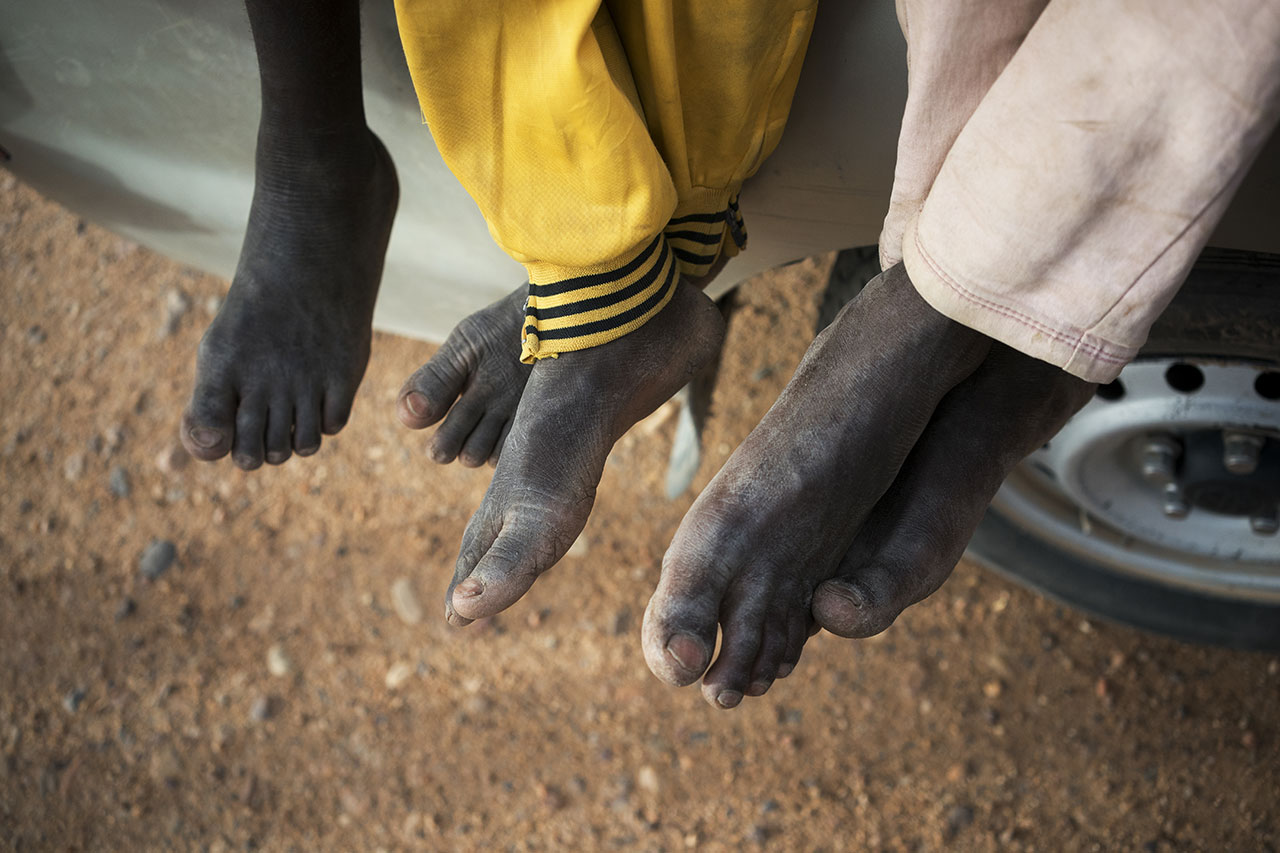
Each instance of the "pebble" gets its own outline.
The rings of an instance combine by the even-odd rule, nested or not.
[[[400,577],[391,586],[391,600],[393,608],[397,615],[406,625],[417,625],[422,621],[424,614],[408,578]]]
[[[253,702],[250,708],[249,716],[251,721],[257,723],[263,722],[273,716],[274,710],[273,703],[270,697],[263,695],[259,695]]]
[[[384,680],[386,687],[390,690],[395,690],[402,686],[412,676],[414,671],[412,666],[403,660],[392,664],[388,670]]]
[[[165,314],[162,329],[162,336],[171,336],[176,332],[183,317],[191,309],[191,299],[180,290],[175,288],[170,290],[166,295],[165,302]]]
[[[121,466],[114,466],[110,472],[109,477],[109,488],[112,494],[119,498],[128,498],[131,493],[131,482],[127,470]]]
[[[82,687],[76,687],[69,691],[63,698],[63,706],[68,712],[73,714],[78,711],[86,695],[86,690]]]
[[[992,699],[997,698],[1003,693],[1003,685],[1001,681],[997,680],[993,680],[984,684],[983,688],[983,692],[986,697]]]
[[[973,808],[966,805],[957,805],[950,810],[947,816],[947,828],[948,832],[953,834],[967,827],[973,823],[975,816]]]
[[[185,467],[190,458],[184,448],[180,444],[171,443],[160,451],[155,458],[155,464],[158,470],[166,474],[173,474]]]
[[[156,540],[146,547],[140,558],[139,563],[140,572],[146,580],[156,580],[172,566],[176,559],[177,554],[176,547],[172,542],[165,540]]]
[[[276,677],[284,677],[289,675],[293,669],[292,663],[281,644],[276,643],[269,648],[267,654],[267,667],[270,674]]]
[[[43,344],[47,339],[47,333],[39,325],[32,325],[27,332],[27,339],[30,344],[35,345]]]
[[[137,608],[136,602],[131,597],[125,597],[118,605],[114,615],[115,621],[120,621],[127,618],[135,613]]]
[[[630,608],[624,607],[616,612],[612,620],[611,631],[614,636],[623,636],[629,631],[632,621],[632,613]]]
[[[654,794],[658,793],[660,786],[659,776],[653,766],[645,765],[639,769],[636,780],[639,787],[644,790]]]
[[[116,451],[123,443],[125,435],[123,425],[115,424],[110,426],[105,430],[103,435],[104,441],[103,449],[106,454],[110,455]]]
[[[63,468],[64,477],[69,481],[74,482],[78,480],[83,476],[86,466],[86,455],[82,452],[77,452],[68,457],[65,462]]]

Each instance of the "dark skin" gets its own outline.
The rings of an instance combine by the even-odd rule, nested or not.
[[[940,316],[917,296],[900,267],[875,280],[815,343],[782,397],[698,500],[676,534],[646,615],[643,638],[647,660],[658,677],[677,685],[701,679],[707,699],[730,708],[793,670],[807,637],[820,626],[845,637],[871,636],[945,581],[1003,477],[1088,400],[1093,387]],[[357,1],[247,0],[263,85],[255,193],[240,263],[226,302],[201,342],[195,390],[183,418],[182,439],[193,455],[210,461],[228,455],[245,470],[314,452],[345,424],[369,354],[372,312],[398,193],[394,166],[365,121],[360,84]],[[498,463],[493,482],[466,532],[446,604],[448,620],[459,625],[506,609],[560,559],[586,523],[608,451],[626,429],[657,407],[713,358],[724,332],[719,313],[693,282],[681,281],[671,304],[641,329],[603,346],[524,366],[516,361],[524,287],[461,322],[433,358],[408,379],[397,402],[400,420],[414,429],[440,423],[429,452],[438,462]],[[718,630],[721,652],[711,659]]]
[[[358,5],[354,0],[249,0],[246,5],[259,59],[262,105],[257,146],[255,190],[240,260],[227,299],[201,341],[195,387],[182,421],[182,443],[198,459],[213,460],[229,454],[245,471],[318,451],[323,435],[333,435],[345,425],[368,359],[373,309],[399,190],[391,158],[365,122],[361,90]]]
[[[807,638],[820,626],[845,637],[867,637],[886,629],[904,608],[935,591],[951,572],[1001,481],[1020,460],[1051,437],[1091,396],[1096,387],[1002,345],[937,313],[917,295],[900,264],[873,280],[814,343],[781,397],[693,504],[665,556],[661,580],[646,612],[642,640],[648,665],[660,679],[679,686],[701,679],[703,695],[716,707],[731,708],[793,671]],[[722,646],[712,661],[718,627]]]

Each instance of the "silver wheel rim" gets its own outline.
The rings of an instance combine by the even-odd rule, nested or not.
[[[1280,504],[1280,375],[1272,366],[1222,359],[1143,359],[1126,366],[1116,383],[1105,387],[1045,447],[1030,456],[1004,483],[991,507],[1025,532],[1073,555],[1123,574],[1217,596],[1280,604],[1280,534],[1275,530]]]

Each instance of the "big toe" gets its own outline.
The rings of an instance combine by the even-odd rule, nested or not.
[[[481,619],[492,616],[511,606],[527,592],[539,576],[557,562],[568,547],[558,547],[547,530],[527,521],[508,519],[488,545],[468,535],[459,559],[454,581],[449,592],[450,621]]]
[[[180,439],[186,449],[194,458],[205,461],[212,461],[227,455],[231,450],[235,434],[236,398],[232,391],[203,387],[198,387],[182,416]]]
[[[399,394],[397,405],[397,416],[404,425],[412,429],[422,429],[439,421],[448,411],[463,390],[469,373],[463,360],[454,351],[449,340],[431,359],[406,380]]]
[[[813,617],[821,627],[839,636],[851,638],[863,638],[873,636],[887,629],[906,605],[895,603],[902,595],[889,595],[887,600],[875,600],[865,587],[854,578],[837,578],[822,582],[815,591],[812,606]]]
[[[667,683],[677,686],[688,685],[700,678],[710,665],[716,639],[719,616],[719,608],[723,585],[698,583],[702,573],[689,569],[692,564],[670,559],[670,551],[658,587],[647,605],[642,628],[642,646],[648,666],[655,676]]]

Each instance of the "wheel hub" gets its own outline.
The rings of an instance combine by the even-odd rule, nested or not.
[[[1241,586],[1280,599],[1280,396],[1275,390],[1280,376],[1273,367],[1248,362],[1206,359],[1145,359],[1129,364],[1116,382],[1104,387],[1045,447],[1033,454],[1002,488],[992,507],[1028,531],[1108,563],[1120,570],[1223,593],[1239,593]]]

